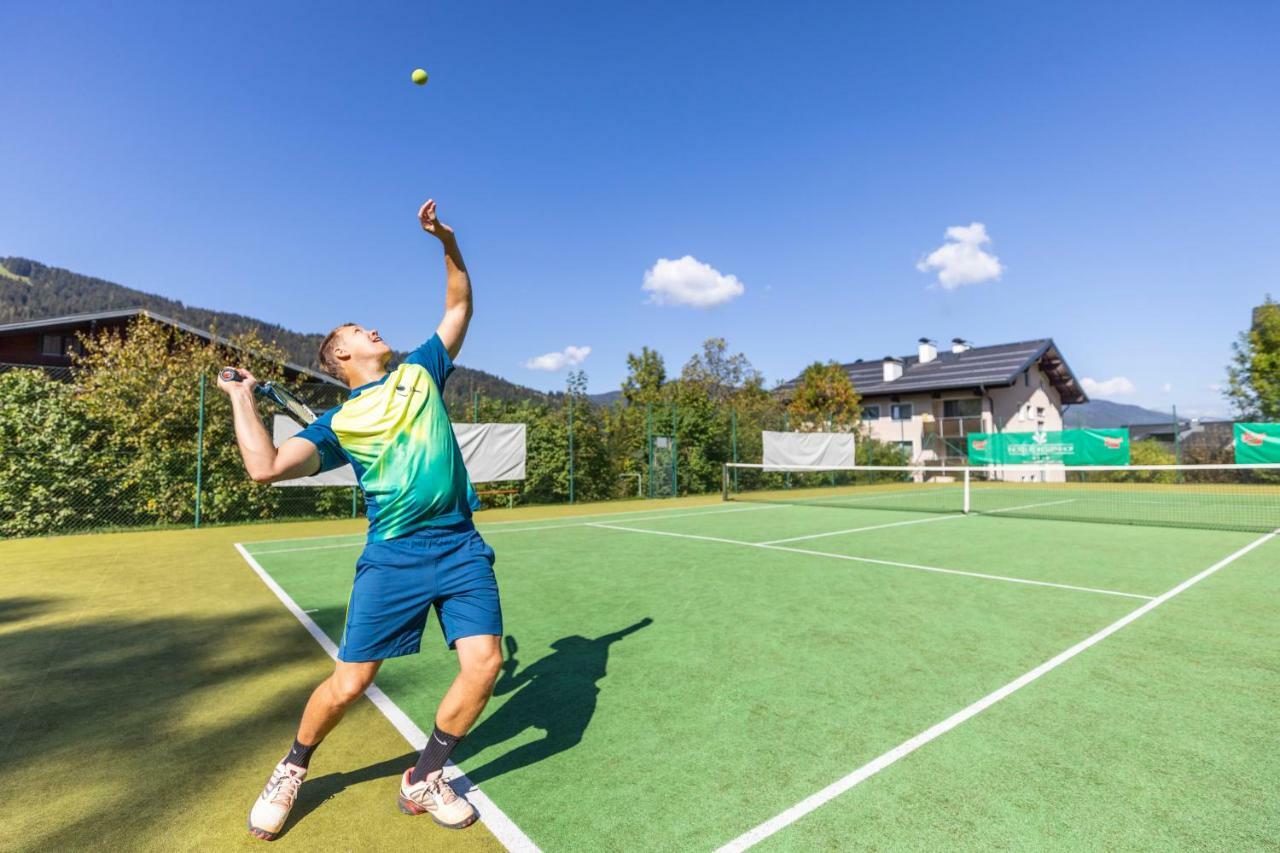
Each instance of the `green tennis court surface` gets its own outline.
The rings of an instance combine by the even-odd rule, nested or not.
[[[1279,760],[1273,748],[1280,684],[1277,678],[1280,544],[1256,532],[1172,528],[767,503],[675,504],[660,511],[480,524],[495,550],[512,655],[490,706],[454,759],[518,831],[497,838],[557,850],[777,849],[1258,848],[1280,836]],[[307,620],[336,643],[362,538],[353,535],[248,543],[244,549]],[[376,684],[414,724],[429,731],[435,705],[456,670],[432,617],[421,654],[388,662]]]

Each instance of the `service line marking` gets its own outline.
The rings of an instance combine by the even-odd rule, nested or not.
[[[594,527],[630,532],[722,543],[813,556],[934,573],[963,576],[995,581],[1146,600],[1152,600],[1152,596],[1106,589],[1088,587],[1022,578],[863,557],[722,538],[708,536],[641,529],[596,523]]]

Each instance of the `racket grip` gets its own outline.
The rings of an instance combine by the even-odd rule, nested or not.
[[[219,375],[220,379],[225,382],[238,382],[243,381],[243,375],[233,367],[225,367],[220,370]]]

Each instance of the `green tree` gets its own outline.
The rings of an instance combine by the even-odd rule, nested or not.
[[[1251,329],[1241,333],[1233,346],[1233,358],[1227,369],[1228,383],[1223,395],[1230,401],[1240,418],[1273,421],[1280,420],[1280,305],[1268,295],[1263,305],[1255,309]]]
[[[567,398],[573,402],[574,489],[576,501],[606,500],[614,496],[616,472],[608,451],[604,414],[587,400],[588,376],[583,370],[571,371],[567,378]]]
[[[112,458],[105,451],[104,432],[88,417],[72,385],[52,379],[40,370],[12,370],[0,376],[0,537],[42,535],[119,523]]]
[[[711,338],[704,341],[702,353],[696,354],[686,363],[681,375],[681,381],[699,386],[713,400],[724,402],[745,387],[760,387],[763,383],[763,376],[751,365],[744,353],[729,355],[726,339],[722,338]]]
[[[1172,465],[1177,461],[1174,452],[1158,440],[1148,438],[1143,440],[1132,442],[1130,449],[1130,464],[1134,466],[1159,465]],[[1094,479],[1106,482],[1171,483],[1178,481],[1175,471],[1121,471],[1119,472],[1106,472],[1092,475]]]
[[[791,418],[792,428],[801,431],[817,431],[825,429],[829,422],[834,429],[850,429],[859,423],[861,414],[860,397],[844,369],[837,363],[833,361],[825,364],[817,361],[804,369],[787,408]]]
[[[193,518],[196,469],[200,375],[206,376],[204,455],[204,515],[209,521],[266,518],[280,504],[281,490],[255,484],[244,473],[234,435],[230,404],[214,385],[214,374],[224,364],[242,364],[263,380],[281,380],[282,350],[250,334],[233,337],[230,347],[209,342],[141,316],[123,333],[110,330],[84,340],[85,353],[77,359],[76,372],[82,410],[102,431],[105,451],[113,461],[111,480],[122,521],[133,524],[189,523]]]
[[[628,353],[627,360],[628,374],[623,383],[622,388],[623,397],[628,404],[635,405],[657,402],[662,399],[662,389],[666,382],[666,373],[663,358],[656,350],[652,350],[645,346],[639,355]]]

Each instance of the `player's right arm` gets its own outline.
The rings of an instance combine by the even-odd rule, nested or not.
[[[289,439],[276,449],[257,411],[253,395],[256,380],[246,369],[238,368],[244,379],[240,381],[227,381],[219,377],[217,386],[229,397],[233,411],[233,421],[238,444],[246,470],[254,482],[265,483],[307,476],[317,473],[322,465],[315,445],[308,440],[295,437]]]

